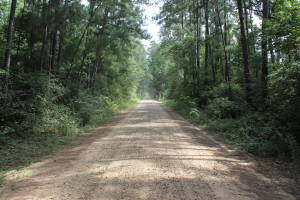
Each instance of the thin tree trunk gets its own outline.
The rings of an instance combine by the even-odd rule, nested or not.
[[[54,72],[55,70],[56,60],[57,44],[57,31],[55,30],[52,37],[51,51],[50,56],[50,67]]]
[[[197,9],[196,13],[197,11],[196,18],[196,26],[197,32],[196,30],[197,35],[196,38],[197,36],[197,41],[196,45],[197,45],[196,49],[197,55],[196,53],[197,61],[196,66],[198,71],[200,68],[200,38],[201,34],[200,29],[200,25],[199,21],[201,21],[200,12],[200,7],[199,0],[197,0],[197,8],[195,9]]]
[[[202,18],[201,11],[200,0],[197,0],[197,14],[196,18],[197,24],[197,52],[196,57],[197,55],[197,60],[195,72],[196,80],[196,94],[198,97],[199,93],[199,90],[198,90],[200,83],[200,55],[201,57],[200,53],[201,31],[201,26]]]
[[[213,54],[211,46],[210,45],[209,50],[210,54],[209,52],[210,56],[210,62],[212,70],[212,79],[214,86],[216,82],[216,71],[215,64],[213,56]]]
[[[228,43],[228,39],[227,35],[228,35],[227,17],[226,0],[224,0],[224,25],[223,44],[225,60],[225,79],[228,84],[229,84],[229,89],[230,87],[230,71],[229,66],[228,53],[227,49]]]
[[[208,68],[209,50],[209,20],[208,11],[209,13],[208,8],[208,0],[204,0],[205,16],[205,68],[204,66],[205,74],[205,79],[207,76]]]
[[[225,36],[226,32],[226,31],[227,30],[223,31],[221,23],[220,12],[219,8],[218,7],[217,5],[217,14],[219,27],[221,34],[223,50],[224,54],[225,64],[225,73],[224,75],[226,83],[229,83],[230,82],[229,71],[229,66],[227,52],[226,45],[227,47],[227,36]],[[223,26],[227,29],[227,25]]]
[[[15,68],[17,65],[19,58],[19,54],[21,47],[22,38],[21,31],[18,36],[17,48],[16,51],[15,62],[13,67]],[[21,13],[21,18],[25,17],[24,16],[24,12],[26,5],[26,1],[23,2],[23,7]],[[27,69],[23,68],[25,72],[25,70]]]
[[[248,39],[249,37],[249,24],[248,15],[248,11],[246,5],[247,7],[247,0],[243,0],[244,11],[245,21],[246,38]],[[249,48],[248,46],[248,50],[249,52]],[[249,44],[249,40],[248,43],[246,44]]]
[[[251,34],[251,38],[248,38],[248,48],[250,55],[256,55],[256,53],[255,42],[253,38],[253,34]],[[249,29],[251,32],[252,33],[254,32],[253,17],[253,10],[251,6],[249,12],[250,21],[249,25]],[[255,70],[255,79],[258,80],[258,74],[259,76],[258,70],[259,72],[260,67],[256,65],[253,65],[253,69]]]
[[[43,24],[43,37],[42,46],[40,54],[40,71],[42,71],[44,67],[45,68],[44,64],[47,63],[47,55],[44,53],[47,51],[48,33],[48,22],[46,22],[46,17],[47,7],[47,1],[45,0],[43,0],[42,16]],[[46,63],[45,61],[46,59]]]
[[[13,33],[15,16],[17,1],[18,0],[12,0],[11,5],[11,7],[9,19],[7,31],[7,37],[5,53],[4,58],[4,68],[5,68],[7,72],[6,73],[6,91],[8,88],[10,72],[11,57],[11,53],[13,37]]]
[[[59,32],[58,37],[59,38],[58,41],[59,42],[58,47],[57,59],[56,63],[57,65],[57,69],[59,72],[61,61],[61,60],[63,52],[63,47],[64,37],[62,32]]]
[[[262,68],[261,75],[262,93],[262,97],[264,101],[267,96],[267,85],[268,67],[268,49],[267,47],[268,39],[266,31],[266,23],[269,16],[268,0],[262,0],[263,6],[263,12],[262,31],[262,38],[261,42],[262,54]]]
[[[252,103],[251,98],[251,83],[249,67],[249,55],[247,45],[247,41],[245,29],[244,20],[244,16],[242,4],[242,0],[237,0],[237,4],[239,16],[240,25],[241,43],[243,56],[244,74],[244,86],[246,95],[246,99],[247,103],[251,104]]]

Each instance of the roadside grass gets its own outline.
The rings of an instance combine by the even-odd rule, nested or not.
[[[238,111],[241,113],[234,117],[228,115],[232,113],[232,110],[237,109],[230,105],[224,105],[225,109],[219,107],[222,102],[212,106],[211,104],[201,109],[197,108],[196,104],[192,102],[186,101],[162,100],[162,103],[174,110],[192,123],[206,129],[211,133],[220,136],[228,142],[257,156],[264,157],[275,157],[292,161],[297,161],[298,155],[299,152],[292,152],[291,149],[298,149],[293,144],[292,138],[287,137],[285,138],[282,137],[283,128],[278,125],[277,121],[273,120],[271,115],[267,113],[249,112]]]
[[[68,135],[64,135],[57,133],[28,134],[23,138],[11,138],[7,137],[6,144],[0,147],[0,162],[1,164],[0,169],[0,173],[4,173],[13,169],[19,170],[33,162],[38,161],[41,157],[52,153],[58,150],[62,146],[66,145],[76,138],[81,134],[80,132]]]
[[[123,104],[118,107],[113,113],[108,113],[107,116],[100,121],[96,124],[77,128],[75,131],[69,134],[55,133],[38,133],[24,134],[23,137],[9,137],[3,138],[5,144],[0,144],[0,189],[4,184],[5,180],[4,175],[11,171],[16,170],[18,176],[28,176],[28,171],[24,170],[24,168],[35,162],[42,160],[46,156],[56,152],[63,147],[70,144],[81,136],[83,136],[87,133],[92,129],[105,123],[111,120],[115,115],[115,114],[132,106],[138,102],[138,100],[134,100]]]

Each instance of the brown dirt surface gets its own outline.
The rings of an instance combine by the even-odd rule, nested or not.
[[[23,170],[22,174],[16,172],[8,173],[5,178],[6,184],[0,195],[0,200],[136,200],[140,199],[159,200],[265,200],[295,200],[300,199],[295,189],[290,189],[296,187],[291,180],[285,181],[285,187],[262,173],[255,159],[240,151],[234,149],[214,139],[203,130],[192,125],[175,113],[165,108],[159,102],[152,100],[143,100],[137,106],[126,113],[121,114],[113,121],[94,130],[92,134],[82,139],[79,143],[64,149],[41,162],[36,163]]]

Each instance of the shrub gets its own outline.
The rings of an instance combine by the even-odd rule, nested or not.
[[[235,102],[231,101],[226,97],[222,97],[214,99],[206,106],[205,111],[205,112],[209,117],[217,119],[228,118],[233,118],[238,116],[241,114],[241,110],[239,106]]]
[[[280,129],[275,125],[279,122],[269,114],[264,114],[257,112],[253,112],[251,113],[247,113],[238,119],[216,119],[210,120],[208,124],[208,128],[212,131],[228,139],[238,146],[239,146],[249,152],[257,155],[266,157],[273,156],[281,156],[287,158],[293,158],[295,161],[298,155],[299,157],[299,147],[294,139],[291,135],[281,134],[284,133],[284,129]]]
[[[284,158],[291,158],[294,160],[299,160],[300,154],[300,148],[295,137],[291,134],[287,134],[285,128],[277,125],[280,123],[274,113],[266,112],[265,113],[259,112],[242,112],[244,108],[238,104],[226,98],[220,97],[213,100],[207,106],[204,111],[198,109],[196,105],[192,99],[188,97],[182,97],[181,101],[175,100],[164,100],[164,103],[175,110],[182,115],[190,120],[191,122],[199,124],[206,127],[210,130],[227,139],[243,149],[253,154],[265,157],[276,156],[280,156]]]
[[[300,63],[289,63],[291,64],[279,65],[277,66],[276,70],[273,71],[270,76],[269,92],[270,94],[270,105],[274,112],[280,114],[281,120],[285,122],[293,132],[300,132]],[[300,143],[300,136],[298,136],[298,143]]]
[[[233,83],[232,82],[229,89],[229,86],[226,84],[222,83],[215,87],[210,91],[212,97],[215,98],[224,98],[228,97],[229,98],[233,101],[238,102],[243,102],[244,92],[240,85]]]
[[[79,117],[82,126],[84,126],[88,124],[94,126],[111,118],[113,114],[117,111],[118,107],[118,105],[113,102],[110,98],[102,96],[93,96],[89,94],[85,93],[83,93],[79,95],[79,97],[75,102],[75,107],[77,111],[78,119]]]
[[[26,121],[27,123],[31,121],[32,123],[34,133],[35,132],[60,133],[66,135],[70,134],[76,130],[78,126],[78,121],[75,116],[73,112],[67,107],[63,105],[55,104],[54,104],[50,102],[45,98],[40,98],[42,97],[39,98],[40,102],[40,106],[41,108],[38,114],[31,114]]]

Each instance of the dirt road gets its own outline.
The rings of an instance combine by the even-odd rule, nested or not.
[[[138,199],[161,200],[216,200],[252,200],[256,199],[263,200],[291,200],[297,198],[277,186],[268,178],[258,172],[254,161],[243,153],[230,149],[216,141],[197,128],[189,124],[173,112],[169,111],[156,101],[150,100],[143,100],[140,104],[113,122],[96,129],[92,135],[84,139],[81,143],[65,149],[45,161],[37,163],[24,170],[23,175],[8,175],[7,179],[10,183],[0,196],[0,200],[134,200]]]

